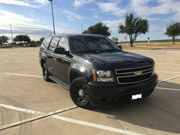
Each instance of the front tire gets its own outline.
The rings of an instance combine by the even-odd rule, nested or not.
[[[49,72],[48,72],[46,63],[43,63],[42,68],[43,77],[45,81],[50,82],[51,82],[51,79],[49,77]]]
[[[85,79],[86,78],[80,77],[76,78],[78,79],[73,80],[70,86],[70,95],[71,97],[73,102],[78,106],[84,108],[88,108],[88,109],[92,107],[92,101],[90,88],[87,83]]]

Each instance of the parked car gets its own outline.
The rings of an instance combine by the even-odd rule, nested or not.
[[[132,95],[141,94],[143,99],[152,93],[155,88],[158,81],[158,77],[155,71],[155,63],[153,59],[140,55],[124,51],[119,47],[113,43],[110,39],[104,36],[98,35],[91,35],[87,34],[75,35],[68,34],[64,35],[49,37],[45,38],[41,46],[40,51],[40,62],[42,69],[44,80],[48,81],[52,80],[60,84],[66,88],[69,89],[72,100],[77,106],[84,107],[90,107],[92,102],[93,103],[96,101],[109,101],[118,99],[122,97],[131,97]]]

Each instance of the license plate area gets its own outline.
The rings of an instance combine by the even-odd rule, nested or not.
[[[142,98],[142,94],[141,93],[139,94],[135,94],[131,96],[131,100],[135,100],[140,99]]]

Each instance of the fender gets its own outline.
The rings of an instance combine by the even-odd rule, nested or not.
[[[77,75],[84,77],[89,83],[91,76],[91,69],[76,63],[77,64],[72,64],[71,68],[69,70],[68,74],[69,78],[69,82],[71,82],[70,78],[71,80],[71,73],[74,73],[79,74]]]

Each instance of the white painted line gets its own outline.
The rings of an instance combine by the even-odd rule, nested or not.
[[[5,109],[15,110],[21,112],[23,112],[31,114],[38,115],[42,113],[40,112],[39,112],[31,110],[26,109],[13,106],[2,104],[0,104],[0,107],[7,108]]]
[[[29,119],[23,121],[21,122],[27,123],[29,121],[33,121],[37,119],[40,119],[42,117],[47,117],[45,116],[52,118],[53,118],[64,121],[76,124],[90,127],[99,129],[111,132],[113,132],[126,135],[146,135],[144,134],[138,133],[125,130],[111,127],[107,126],[94,123],[90,122],[83,121],[70,118],[61,116],[54,115],[57,114],[65,110],[65,109],[56,111],[55,112],[51,112],[47,114],[45,113],[35,111],[21,108],[8,105],[2,104],[0,104],[0,108],[1,107],[9,109],[18,111],[32,114],[41,115],[43,116],[36,117]],[[19,124],[17,121],[17,123],[9,125],[9,126],[13,127],[17,125],[14,125],[17,124],[19,125],[24,123],[19,122]],[[3,126],[7,129],[9,127],[5,126]],[[0,128],[2,131],[3,129],[3,127]],[[70,108],[66,108],[66,111],[68,109]]]
[[[42,76],[34,75],[24,74],[12,73],[3,73],[6,75],[21,76],[28,77],[35,77],[42,78]]]
[[[113,132],[126,135],[146,135],[144,134],[138,133],[125,130],[111,127],[98,124],[84,121],[77,120],[65,117],[54,115],[55,116],[51,116],[54,118],[68,122],[69,122],[81,125],[95,128],[108,131],[111,132]]]
[[[176,76],[169,78],[159,81],[159,83],[167,81],[172,80],[176,78],[180,77],[180,75]]]
[[[160,87],[156,87],[156,89],[163,90],[176,91],[180,91],[180,89],[168,88]]]
[[[158,71],[156,72],[165,73],[175,73],[180,74],[180,72],[172,71]]]

